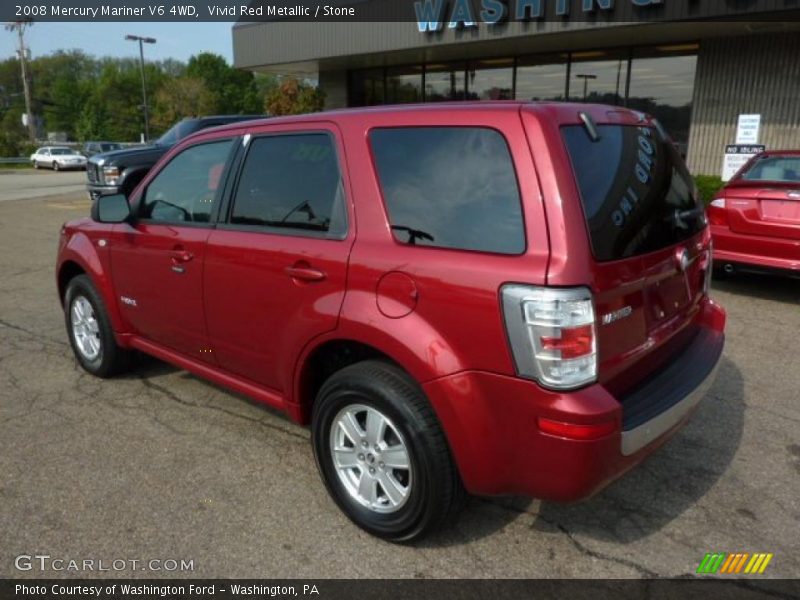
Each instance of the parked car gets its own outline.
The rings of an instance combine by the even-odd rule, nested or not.
[[[393,540],[414,539],[446,522],[458,512],[465,494],[522,494],[555,501],[572,501],[591,495],[643,459],[679,429],[712,384],[724,345],[725,312],[709,298],[710,234],[690,176],[664,131],[638,112],[592,105],[489,102],[350,110],[237,124],[191,135],[169,151],[130,196],[100,196],[89,217],[63,225],[56,275],[70,343],[82,368],[104,378],[126,369],[130,350],[142,351],[284,411],[296,422],[311,425],[314,455],[326,488],[347,516],[370,533]]]
[[[38,149],[30,158],[34,168],[46,167],[51,168],[56,171],[64,169],[82,169],[86,167],[86,158],[75,150],[68,147],[54,146],[46,146]]]
[[[87,189],[90,199],[94,200],[101,195],[107,195],[121,193],[126,195],[131,193],[153,165],[175,144],[186,137],[200,130],[231,123],[261,118],[265,115],[224,115],[182,119],[151,145],[133,147],[97,154],[91,157],[87,164]]]
[[[98,141],[90,141],[83,144],[82,151],[86,157],[91,157],[97,154],[113,151],[120,150],[124,147],[121,143]]]
[[[717,268],[729,274],[738,270],[745,271],[776,272],[800,277],[800,163],[800,151],[786,151],[774,150],[759,154],[749,160],[717,194],[708,209],[714,248],[714,258]]]

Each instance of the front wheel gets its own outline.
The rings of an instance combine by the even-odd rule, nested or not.
[[[67,286],[64,304],[66,325],[71,346],[80,365],[88,372],[99,377],[105,378],[127,369],[130,353],[117,345],[103,301],[90,279],[85,274],[73,278]]]
[[[38,161],[33,161],[33,165],[34,169],[39,169],[39,165]]]
[[[312,420],[312,438],[315,458],[326,487],[338,505],[355,524],[372,534],[393,541],[408,541],[419,538],[451,521],[463,505],[465,493],[439,422],[418,384],[399,368],[380,361],[366,361],[345,368],[331,376],[322,387],[315,402]]]
[[[59,163],[55,161],[52,164],[52,169],[55,171],[59,171]]]

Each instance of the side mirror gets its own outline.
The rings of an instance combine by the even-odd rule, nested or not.
[[[115,194],[114,195],[100,196],[93,204],[91,210],[91,218],[95,221],[102,223],[121,223],[129,220],[131,213],[130,207],[124,194]]]

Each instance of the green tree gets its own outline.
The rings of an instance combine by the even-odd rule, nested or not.
[[[156,95],[153,117],[153,124],[156,128],[165,130],[181,119],[186,117],[206,115],[214,111],[215,105],[215,98],[209,90],[203,80],[189,77],[179,77],[161,88]]]
[[[262,104],[261,96],[256,85],[253,73],[239,70],[228,65],[224,58],[216,54],[204,52],[191,57],[186,67],[186,76],[203,81],[214,98],[213,112],[220,114],[247,114],[260,112]]]
[[[322,111],[324,107],[325,93],[317,87],[300,81],[293,77],[287,77],[282,80],[279,86],[267,93],[265,100],[265,108],[268,114],[275,115],[291,115]]]

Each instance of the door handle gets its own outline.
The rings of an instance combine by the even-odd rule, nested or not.
[[[184,250],[174,250],[171,254],[172,262],[179,263],[184,263],[193,260],[194,256],[191,252]]]
[[[284,272],[291,278],[310,282],[317,281],[321,281],[325,279],[326,275],[324,272],[309,266],[292,266],[284,268]]]

